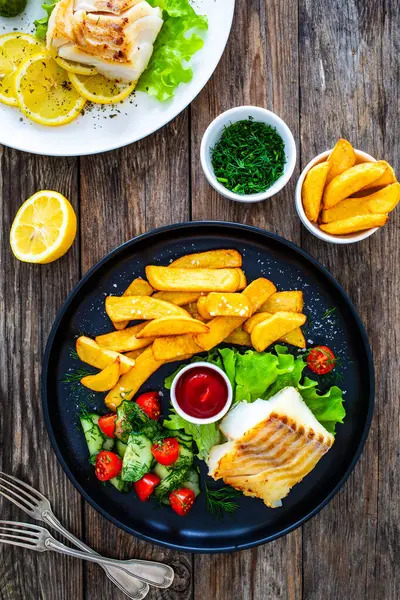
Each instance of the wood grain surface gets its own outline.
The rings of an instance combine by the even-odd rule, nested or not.
[[[400,82],[400,12],[397,0],[330,0],[238,0],[233,29],[227,49],[211,81],[189,108],[165,128],[137,144],[110,153],[79,159],[58,159],[35,156],[0,147],[0,320],[1,468],[37,485],[50,499],[56,514],[71,530],[98,550],[120,557],[136,556],[169,562],[177,572],[176,580],[170,590],[150,592],[149,600],[397,600],[400,596],[400,428],[400,305],[399,301],[400,211],[395,212],[384,229],[356,246],[335,246],[322,243],[302,229],[293,204],[295,183],[301,168],[316,154],[332,147],[338,137],[348,137],[356,147],[388,161],[400,172],[399,110]],[[364,454],[344,488],[318,516],[286,537],[258,548],[229,555],[193,555],[169,551],[134,539],[104,519],[82,500],[60,468],[45,432],[40,403],[41,358],[52,322],[69,291],[82,275],[108,251],[137,234],[159,226],[191,219],[219,219],[251,224],[276,232],[306,249],[329,269],[349,294],[367,328],[374,355],[377,379],[376,411]],[[299,154],[296,172],[287,187],[271,200],[248,206],[227,202],[211,189],[200,170],[199,153],[200,139],[209,122],[223,110],[243,104],[259,104],[277,112],[293,130]],[[124,596],[105,578],[98,567],[49,553],[45,555],[0,547],[0,600],[123,600]],[[41,188],[57,189],[71,200],[80,218],[78,239],[66,256],[55,263],[40,267],[17,262],[10,252],[8,237],[13,217],[23,200]],[[0,500],[2,518],[21,519],[21,512]]]

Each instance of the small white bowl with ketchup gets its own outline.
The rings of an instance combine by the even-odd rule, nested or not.
[[[186,366],[177,374],[172,383],[171,390],[171,402],[177,413],[186,420],[195,424],[208,424],[220,420],[228,411],[232,403],[232,386],[227,376],[223,370],[216,366],[206,362],[197,362]]]

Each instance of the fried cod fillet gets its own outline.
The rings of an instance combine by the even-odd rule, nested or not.
[[[317,420],[294,387],[286,387],[268,401],[258,400],[251,404],[244,402],[239,403],[220,424],[220,429],[228,440],[225,444],[212,447],[208,460],[209,473],[215,480],[222,479],[227,484],[242,491],[245,495],[261,498],[268,507],[280,506],[283,498],[287,496],[291,488],[309,474],[318,462],[333,444],[334,438]]]

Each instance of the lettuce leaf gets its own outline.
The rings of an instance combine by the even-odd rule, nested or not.
[[[174,430],[183,429],[185,433],[192,436],[197,446],[198,450],[197,456],[202,460],[206,460],[210,451],[211,447],[218,444],[223,440],[217,423],[213,423],[204,425],[197,425],[189,422],[176,413],[176,412],[173,408],[168,419],[164,421],[163,425],[165,428]]]
[[[35,34],[37,38],[44,41],[46,37],[48,26],[48,22],[52,12],[54,8],[59,0],[49,0],[49,2],[42,4],[42,7],[46,13],[46,16],[40,19],[33,21],[36,28]]]
[[[180,83],[189,83],[193,77],[193,71],[187,64],[194,54],[203,47],[204,42],[199,33],[208,29],[208,22],[206,17],[197,15],[187,0],[148,0],[153,7],[158,6],[163,9],[163,15],[164,23],[154,45],[154,50],[149,65],[138,81],[137,89],[145,92],[161,101],[164,101],[174,96],[176,89]]]
[[[286,346],[276,345],[273,352],[267,352],[259,353],[253,350],[248,350],[243,353],[236,349],[225,348],[211,351],[206,357],[194,356],[190,362],[206,361],[221,367],[226,373],[232,384],[234,397],[233,404],[243,401],[252,402],[259,398],[267,400],[285,387],[292,386],[298,390],[305,402],[317,419],[334,436],[337,423],[342,423],[346,413],[343,404],[342,390],[336,386],[331,387],[324,393],[318,390],[318,382],[307,377],[301,382],[306,362],[303,355],[296,357],[289,353]],[[192,435],[199,450],[198,456],[203,459],[207,458],[210,448],[221,440],[221,435],[216,424],[196,426],[190,423],[172,411],[169,419],[163,424],[169,429],[184,429],[186,433]],[[183,365],[165,380],[165,388],[170,389],[175,375],[186,365]]]

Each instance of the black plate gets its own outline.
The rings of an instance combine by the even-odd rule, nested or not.
[[[50,438],[58,458],[71,481],[92,506],[111,521],[133,535],[173,548],[199,552],[217,552],[243,549],[272,540],[291,531],[318,512],[342,486],[357,462],[366,440],[373,412],[374,378],[372,357],[364,327],[344,290],[318,262],[302,250],[276,235],[251,227],[230,223],[204,222],[169,226],[138,237],[111,252],[86,274],[68,297],[53,326],[45,353],[42,380],[43,410]],[[249,280],[262,276],[270,278],[280,290],[300,289],[304,291],[305,309],[311,323],[305,333],[309,344],[327,344],[341,359],[343,380],[340,384],[345,393],[346,418],[343,425],[338,425],[335,445],[305,480],[294,487],[281,508],[269,509],[259,500],[242,497],[239,501],[240,508],[233,519],[214,520],[206,511],[204,494],[200,495],[189,515],[183,519],[167,508],[157,508],[152,502],[142,503],[132,494],[121,494],[109,485],[103,486],[95,478],[93,466],[88,463],[85,440],[76,423],[81,400],[104,413],[103,394],[90,394],[89,390],[74,391],[71,386],[62,382],[64,374],[80,365],[70,354],[76,338],[82,331],[91,337],[111,329],[104,308],[105,295],[122,293],[134,277],[143,276],[147,264],[168,265],[171,260],[186,253],[224,247],[237,249],[243,255],[246,274]],[[162,389],[165,376],[173,372],[177,365],[164,366],[148,380],[142,390]],[[167,414],[169,399],[165,393],[163,400],[163,414]],[[334,307],[334,313],[326,318],[326,311]]]

